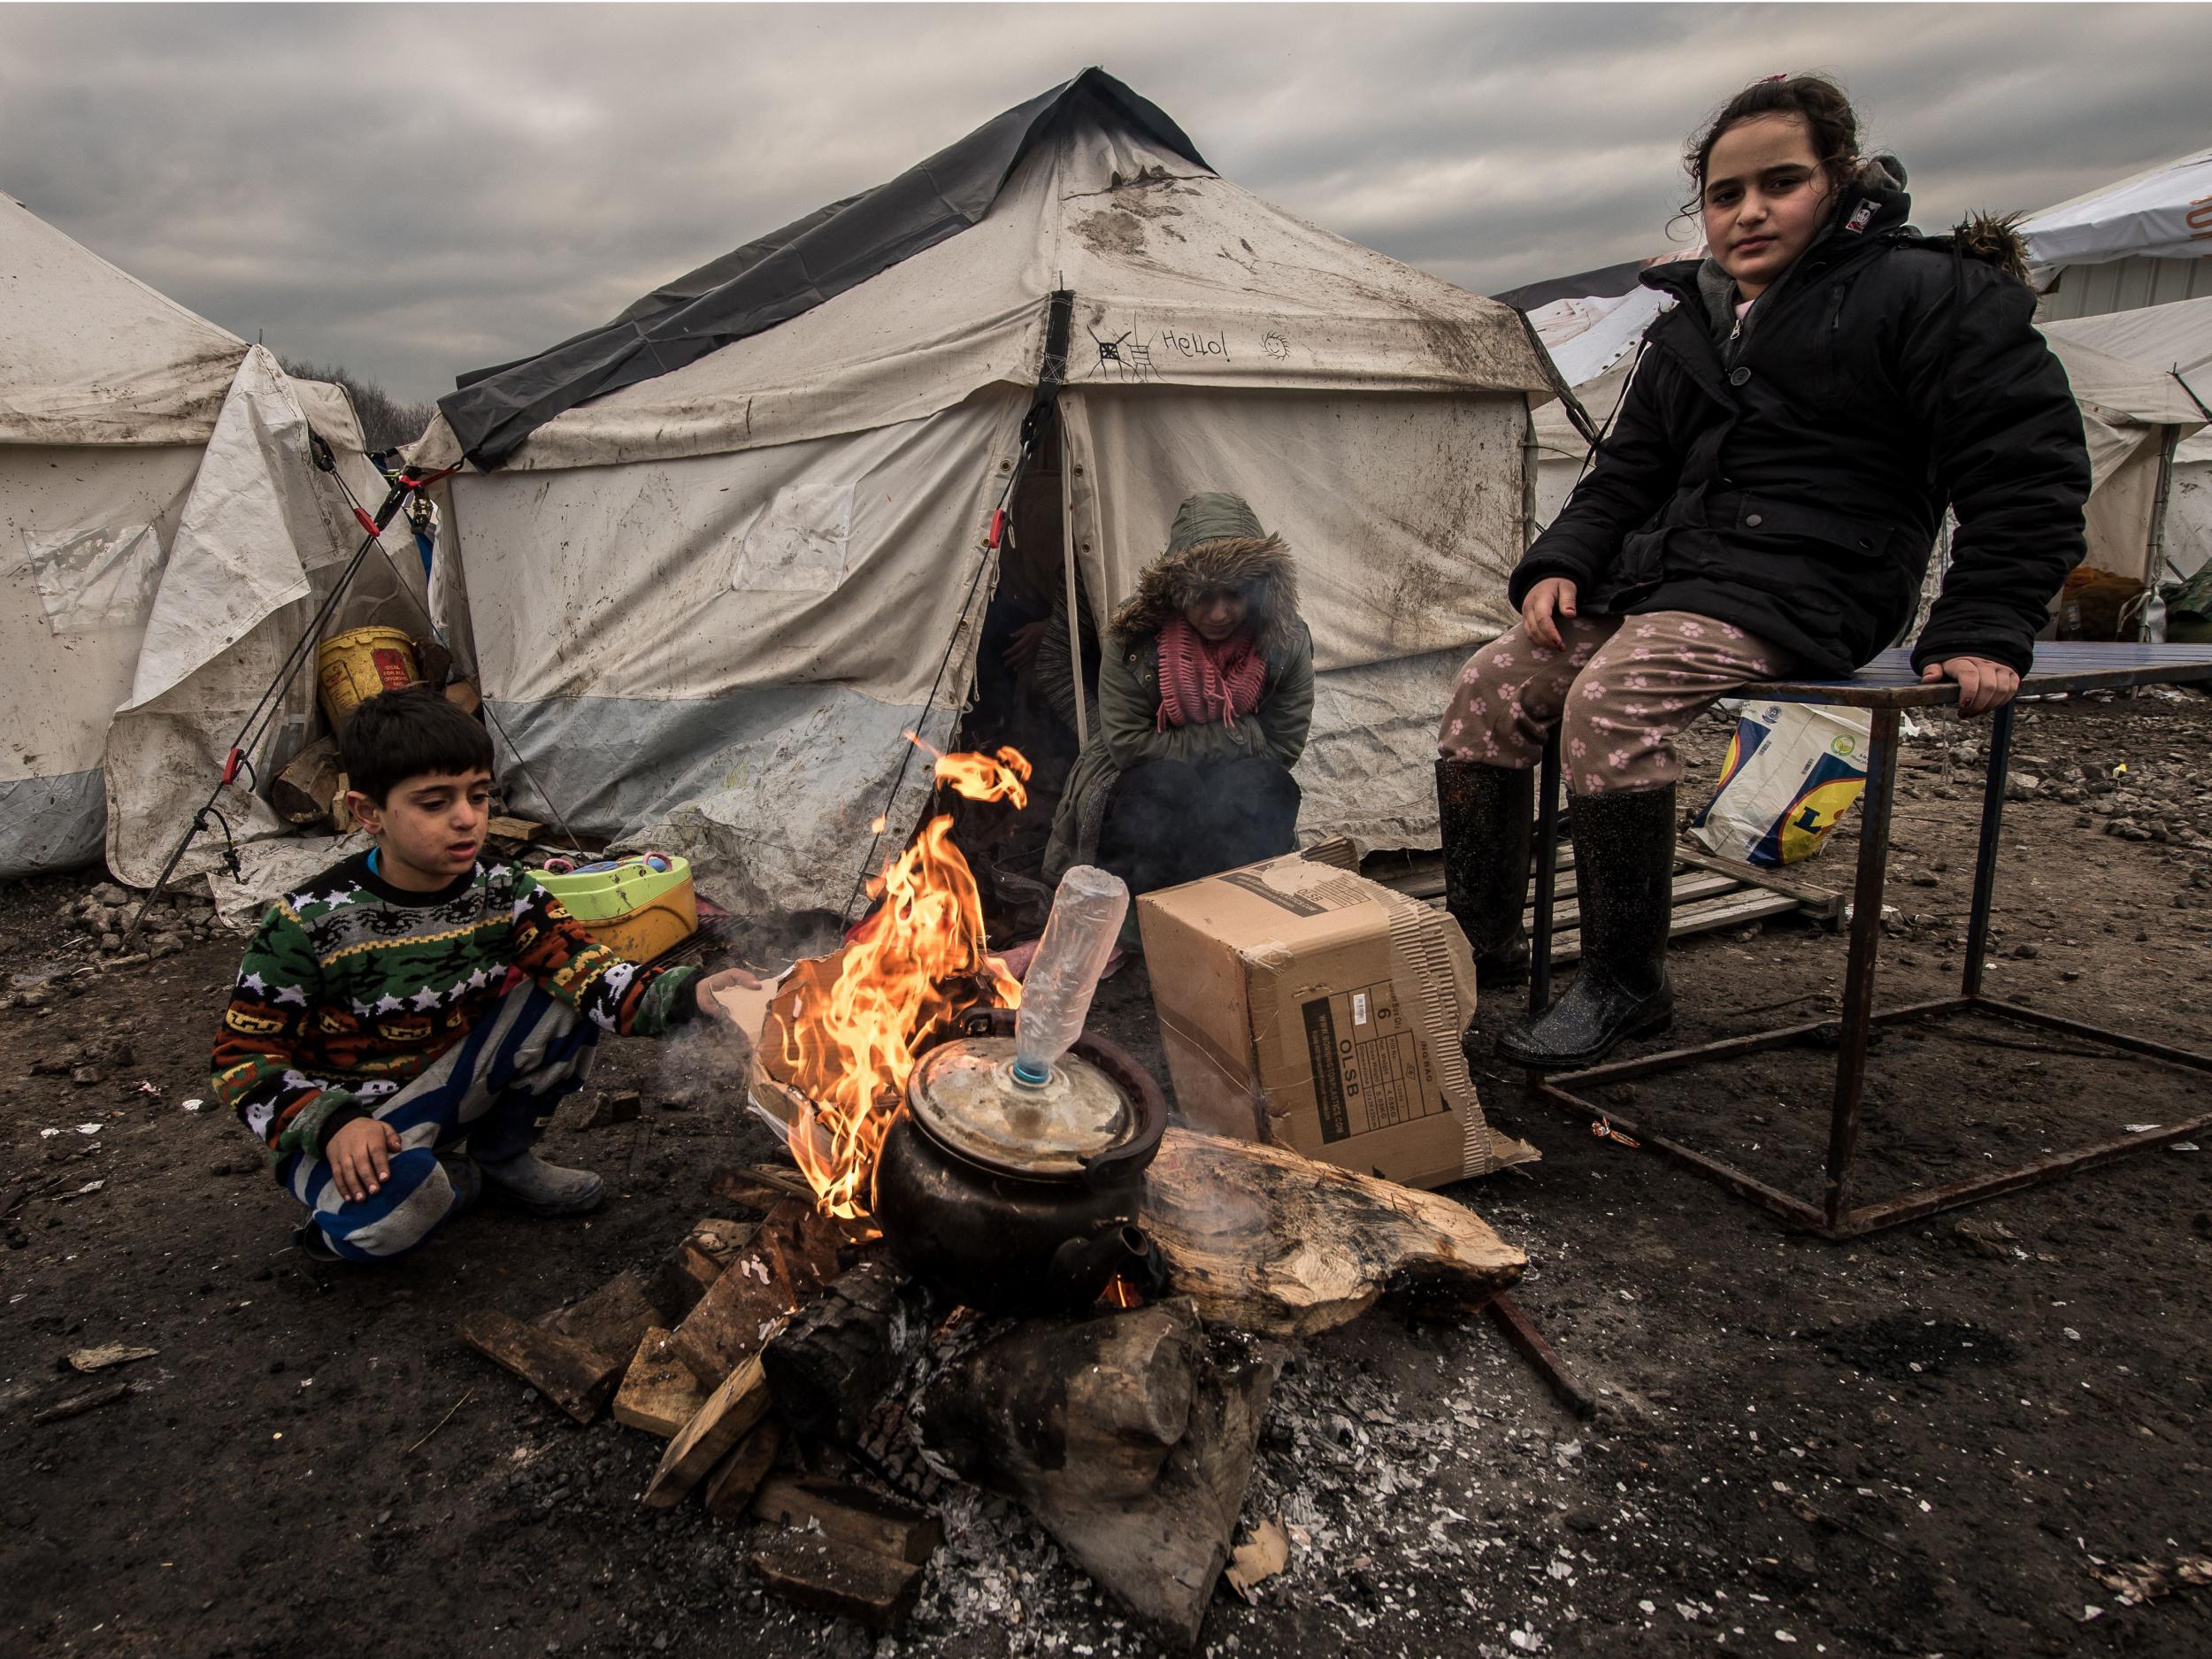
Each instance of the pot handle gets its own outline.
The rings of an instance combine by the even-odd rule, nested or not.
[[[1084,1184],[1094,1189],[1109,1187],[1139,1175],[1153,1161],[1161,1142],[1166,1125],[1164,1107],[1155,1095],[1151,1102],[1141,1101],[1141,1120],[1136,1135],[1127,1142],[1082,1161]]]

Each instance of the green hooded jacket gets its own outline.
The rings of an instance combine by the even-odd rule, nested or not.
[[[1109,625],[1102,652],[1095,728],[1074,767],[1055,818],[1044,872],[1053,880],[1072,864],[1093,858],[1107,798],[1122,772],[1148,762],[1171,758],[1201,765],[1268,755],[1288,769],[1301,758],[1310,728],[1313,693],[1311,634],[1298,613],[1294,566],[1281,537],[1265,533],[1248,503],[1231,494],[1213,492],[1192,495],[1179,509],[1164,555],[1148,568]],[[1248,619],[1268,671],[1260,704],[1248,718],[1235,723],[1158,728],[1160,694],[1157,635],[1162,626],[1210,588],[1239,588],[1248,597]]]

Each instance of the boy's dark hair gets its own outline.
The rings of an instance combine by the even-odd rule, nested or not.
[[[1858,155],[1860,140],[1858,117],[1842,87],[1824,75],[1773,76],[1750,85],[1733,96],[1691,142],[1683,158],[1695,193],[1682,212],[1694,217],[1699,209],[1711,151],[1718,138],[1734,126],[1768,115],[1794,115],[1805,120],[1811,145],[1829,176],[1832,188],[1842,188],[1845,167]]]
[[[414,686],[380,693],[357,705],[339,733],[339,746],[349,787],[381,805],[396,787],[410,778],[431,773],[461,773],[493,768],[494,754],[488,733],[478,721],[426,686]]]

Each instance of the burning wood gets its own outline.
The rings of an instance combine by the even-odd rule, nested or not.
[[[1018,1007],[1021,987],[987,954],[979,893],[969,866],[950,837],[951,817],[940,814],[870,887],[882,904],[838,953],[797,964],[772,1004],[758,1048],[759,1064],[785,1091],[792,1111],[790,1148],[826,1214],[852,1220],[869,1215],[875,1156],[897,1111],[918,1052],[972,1007]],[[1005,748],[995,756],[937,755],[937,782],[968,799],[1025,804],[1029,764],[1018,751]]]

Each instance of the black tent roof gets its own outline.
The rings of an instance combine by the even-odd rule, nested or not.
[[[1580,273],[1543,280],[1491,296],[1495,300],[1526,313],[1561,298],[1615,297],[1631,293],[1639,286],[1639,279],[1647,262],[1632,260]]]
[[[1164,111],[1094,66],[1062,86],[1005,112],[886,184],[828,205],[657,288],[606,324],[527,358],[465,375],[438,404],[471,462],[487,470],[498,466],[540,426],[590,398],[652,379],[797,316],[981,220],[1020,160],[1063,123],[1085,114],[1110,132],[1126,132],[1208,167],[1190,140]]]

